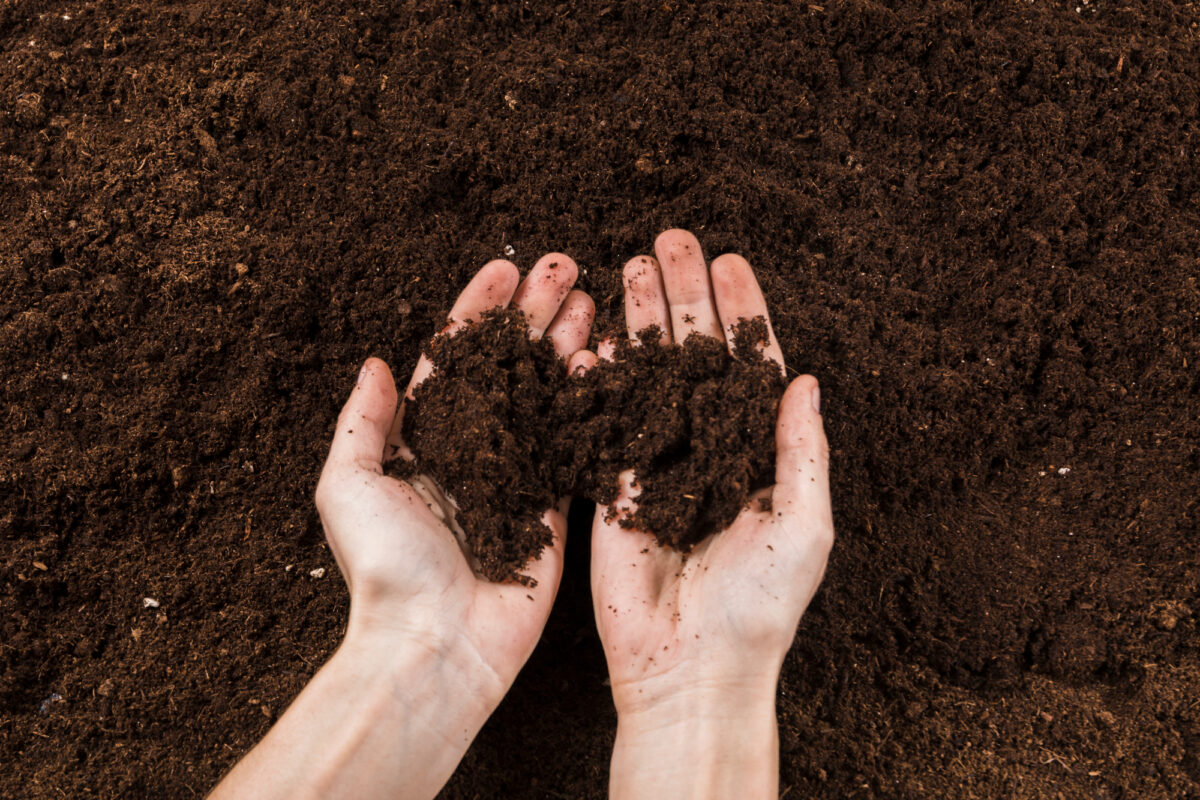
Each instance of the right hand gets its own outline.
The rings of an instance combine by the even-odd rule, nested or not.
[[[329,545],[350,589],[351,607],[345,641],[264,738],[226,777],[211,796],[225,798],[432,797],[439,792],[532,651],[545,625],[562,572],[566,501],[560,501],[543,516],[555,539],[525,571],[538,582],[535,587],[487,581],[475,573],[450,526],[454,505],[424,476],[402,481],[383,473],[384,460],[405,448],[400,432],[404,404],[391,371],[382,360],[368,359],[339,417],[331,448],[316,491],[316,503]],[[521,285],[515,265],[495,260],[480,270],[454,303],[445,333],[452,333],[490,308],[512,304],[524,313],[533,338],[545,336],[564,359],[586,344],[593,316],[592,300],[572,288],[578,269],[565,255],[544,256]],[[420,358],[404,398],[433,372],[428,358]]]
[[[821,581],[834,536],[828,482],[828,450],[820,414],[817,380],[807,375],[794,379],[780,402],[776,433],[777,459],[771,511],[763,511],[753,500],[728,528],[701,541],[688,556],[660,546],[649,532],[628,529],[606,519],[607,509],[598,508],[593,523],[591,573],[595,613],[622,729],[656,731],[695,724],[709,710],[728,723],[742,711],[770,717],[770,736],[774,736],[774,694],[779,672],[801,617]],[[656,259],[643,256],[631,260],[624,269],[626,320],[630,337],[654,324],[680,344],[693,332],[732,341],[731,329],[743,318],[767,317],[767,307],[748,262],[732,253],[713,260],[710,274],[695,236],[675,229],[657,237]],[[625,472],[616,508],[623,517],[636,507],[634,476]],[[772,331],[763,353],[783,367],[783,355]],[[596,357],[583,351],[572,358],[571,369],[590,366]],[[612,357],[613,347],[601,345],[599,357]]]

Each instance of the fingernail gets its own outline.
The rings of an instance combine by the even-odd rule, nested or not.
[[[820,387],[818,386],[812,390],[811,399],[812,405],[816,413],[820,414],[821,410]]]
[[[368,372],[368,367],[369,361],[368,359],[361,367],[356,380],[356,387],[361,386],[362,383]]]

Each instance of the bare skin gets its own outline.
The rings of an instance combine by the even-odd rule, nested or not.
[[[548,617],[562,574],[567,499],[544,514],[555,540],[527,570],[537,587],[491,583],[477,576],[447,523],[452,508],[431,481],[402,482],[382,474],[386,456],[407,451],[397,432],[403,410],[391,372],[380,359],[368,359],[339,418],[334,439],[315,496],[327,539],[351,593],[351,613],[345,641],[263,740],[223,780],[211,797],[430,798],[443,786],[482,725],[501,700],[535,646]],[[534,336],[547,336],[564,359],[586,345],[595,308],[587,294],[571,290],[577,274],[576,264],[563,254],[550,254],[539,261],[521,285],[515,265],[495,260],[481,269],[455,303],[446,331],[454,331],[489,308],[513,304],[524,312]],[[410,380],[406,397],[432,370],[423,357]]]
[[[606,509],[597,509],[593,524],[591,579],[596,620],[608,663],[618,721],[610,790],[611,797],[765,798],[778,796],[778,742],[774,703],[779,671],[801,617],[821,581],[834,535],[828,486],[828,451],[819,410],[819,388],[813,376],[799,376],[790,384],[781,403],[776,430],[777,460],[771,512],[752,502],[728,529],[706,539],[687,557],[656,545],[652,536],[605,521]],[[628,262],[624,274],[627,326],[630,337],[653,324],[680,343],[692,332],[732,341],[731,331],[741,318],[767,317],[767,307],[749,264],[738,255],[724,254],[706,266],[697,238],[683,230],[665,231],[655,243],[656,259],[644,255]],[[616,508],[624,515],[636,508],[636,485],[626,472]],[[772,332],[763,353],[783,367],[783,354]],[[571,369],[587,369],[598,357],[584,350],[572,358]],[[599,357],[612,358],[612,342],[600,346]]]

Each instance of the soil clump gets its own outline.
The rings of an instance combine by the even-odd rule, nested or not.
[[[777,365],[762,356],[757,346],[767,341],[764,320],[742,320],[734,334],[736,359],[722,341],[694,334],[683,344],[660,344],[656,328],[641,333],[639,347],[621,338],[613,358],[570,376],[547,339],[531,340],[523,316],[515,308],[489,311],[453,335],[436,335],[425,352],[435,367],[407,405],[402,430],[416,462],[392,462],[391,472],[401,479],[419,471],[431,477],[456,502],[458,524],[480,572],[491,580],[531,581],[519,571],[553,539],[541,516],[563,497],[581,497],[608,506],[616,501],[619,472],[631,469],[638,496],[635,514],[621,516],[622,526],[653,532],[659,543],[685,552],[705,537],[726,527],[774,475],[774,416],[785,385]]]

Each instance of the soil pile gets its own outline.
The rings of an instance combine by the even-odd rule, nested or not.
[[[516,309],[491,310],[456,334],[435,336],[426,352],[435,370],[415,391],[413,400],[406,404],[402,432],[415,457],[415,463],[393,460],[388,471],[402,480],[417,471],[429,475],[457,506],[456,520],[481,574],[494,581],[514,580],[533,585],[519,570],[552,541],[552,533],[540,518],[564,496],[554,484],[548,444],[554,430],[545,426],[566,379],[566,367],[547,339],[531,340],[524,318]]]
[[[522,314],[514,309],[492,310],[456,334],[435,336],[426,352],[436,369],[417,389],[405,412],[403,434],[416,459],[414,463],[394,462],[393,473],[402,479],[417,470],[432,477],[458,505],[457,521],[483,575],[493,580],[531,581],[519,572],[553,537],[540,517],[563,497],[583,497],[608,506],[616,500],[619,472],[632,469],[639,494],[637,512],[620,520],[624,526],[653,532],[660,543],[683,551],[730,524],[757,489],[769,485],[774,471],[774,416],[785,385],[778,368],[756,349],[767,337],[764,320],[743,320],[735,331],[735,359],[722,341],[693,334],[684,345],[660,344],[657,330],[644,331],[642,347],[622,338],[612,360],[570,377],[547,339],[531,340]]]

